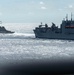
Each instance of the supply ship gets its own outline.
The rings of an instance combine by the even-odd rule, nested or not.
[[[48,27],[48,25],[47,24],[43,25],[42,22],[40,26],[39,24],[39,27],[37,27],[33,30],[35,34],[35,37],[38,38],[52,39],[63,39],[70,40],[74,40],[74,20],[72,18],[72,14],[71,13],[71,18],[69,21],[68,19],[68,15],[66,15],[66,19],[62,20],[62,24],[61,22],[60,27],[56,26],[53,22],[51,26],[52,27]]]

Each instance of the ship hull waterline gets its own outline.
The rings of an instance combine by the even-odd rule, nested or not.
[[[35,35],[36,38],[49,39],[54,39],[67,40],[74,40],[74,34],[68,34],[56,33],[58,34],[52,33],[38,33],[34,31]]]
[[[0,32],[0,34],[12,34],[16,32],[14,32]]]

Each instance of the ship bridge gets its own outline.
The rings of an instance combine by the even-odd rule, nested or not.
[[[71,16],[71,20],[68,20],[68,15],[66,16],[66,20],[63,20],[61,25],[61,29],[62,33],[67,33],[74,34],[74,20],[72,20],[72,13]]]
[[[74,21],[70,21],[70,19],[67,23],[66,21],[66,25],[65,28],[74,28]]]

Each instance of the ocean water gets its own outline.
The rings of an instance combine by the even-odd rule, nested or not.
[[[3,23],[2,26],[5,26],[6,29],[13,31],[15,31],[15,33],[13,34],[0,34],[0,63],[6,63],[18,61],[29,59],[50,59],[48,60],[53,59],[60,59],[69,58],[73,58],[74,56],[74,41],[72,40],[57,40],[43,39],[39,39],[35,38],[35,36],[33,32],[33,29],[37,26],[39,25],[36,23]]]

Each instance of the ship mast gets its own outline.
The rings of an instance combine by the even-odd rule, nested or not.
[[[42,26],[42,21],[41,24]]]
[[[68,21],[68,14],[66,14],[66,21]]]
[[[73,16],[71,11],[71,23],[72,21],[72,16]]]

